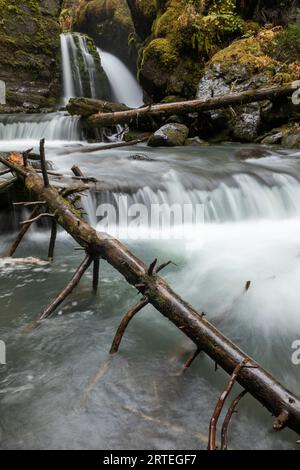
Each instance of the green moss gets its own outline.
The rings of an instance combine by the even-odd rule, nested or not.
[[[192,51],[199,55],[210,55],[211,51],[215,51],[215,47],[221,47],[234,37],[242,33],[244,24],[243,20],[236,14],[235,7],[235,1],[231,0],[213,0],[207,14],[203,14],[205,5],[205,1],[168,0],[166,11],[159,15],[153,27],[153,33],[155,37],[167,37],[180,50],[188,53]]]
[[[258,74],[263,73],[267,80],[266,84],[281,84],[290,82],[299,78],[295,72],[288,63],[279,61],[274,51],[274,43],[276,40],[278,32],[276,29],[268,28],[263,28],[256,36],[234,41],[231,45],[215,54],[210,62],[213,64],[218,64],[222,71],[230,80],[231,75],[233,81],[236,77],[236,67],[241,67],[248,76],[253,77]]]
[[[151,60],[153,59],[161,64],[162,67],[170,69],[177,65],[179,60],[179,53],[174,47],[168,39],[164,38],[157,38],[150,42],[143,50],[141,62],[141,69],[144,65],[145,61]]]

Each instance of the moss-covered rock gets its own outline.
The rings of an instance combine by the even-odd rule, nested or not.
[[[243,91],[264,86],[287,83],[299,78],[299,74],[290,64],[281,62],[275,52],[274,42],[281,29],[275,28],[263,28],[258,34],[244,39],[236,40],[227,47],[214,55],[206,68],[205,73],[199,84],[197,96],[202,99],[220,95]],[[233,115],[229,117],[227,126],[231,131],[231,137],[237,140],[246,141],[252,141],[256,139],[260,132],[284,121],[295,113],[299,112],[289,99],[285,98],[286,103],[282,103],[282,99],[276,100],[272,103],[268,102],[256,103],[235,108]]]
[[[199,79],[203,73],[204,65],[208,58],[220,48],[226,46],[234,38],[244,32],[244,22],[237,14],[235,8],[235,0],[213,0],[203,1],[169,0],[157,9],[157,16],[152,27],[152,34],[140,51],[139,56],[139,76],[142,84],[148,93],[154,98],[160,98],[167,94],[179,94],[187,98],[194,97]]]
[[[85,33],[92,37],[97,45],[105,50],[114,54],[132,68],[136,68],[136,61],[137,57],[135,49],[129,46],[129,39],[135,32],[129,8],[126,0],[96,0],[84,1],[79,4],[77,11],[77,16],[72,29],[76,31]]]
[[[4,0],[0,0],[0,78],[6,82],[7,88],[7,107],[2,107],[2,112],[13,107],[22,108],[24,104],[26,109],[37,109],[41,107],[52,107],[60,93],[59,40],[60,30],[58,20],[60,9],[61,0],[12,0],[8,2]]]
[[[189,132],[188,127],[182,124],[176,123],[170,123],[172,124],[167,124],[163,126],[152,135],[148,141],[148,145],[152,147],[157,147],[164,146],[162,147],[183,146],[187,139]]]

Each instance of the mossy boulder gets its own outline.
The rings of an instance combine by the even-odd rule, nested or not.
[[[180,95],[185,98],[190,98],[194,96],[200,79],[203,73],[203,64],[195,62],[190,57],[181,56],[177,50],[167,38],[158,38],[153,40],[144,48],[140,57],[139,70],[139,78],[142,85],[149,95],[155,101],[159,101],[167,95]]]
[[[288,63],[282,63],[274,52],[274,43],[281,29],[275,28],[263,28],[254,36],[234,41],[226,48],[215,54],[206,67],[205,73],[198,87],[197,98],[206,99],[217,96],[234,93],[276,84],[283,84],[298,79],[298,75]],[[282,99],[275,100],[272,103],[268,101],[259,103],[253,103],[246,106],[237,107],[228,117],[227,127],[233,139],[248,142],[254,141],[260,133],[285,120],[294,113],[299,112],[287,97],[286,105],[282,103]]]
[[[137,57],[136,52],[129,44],[129,39],[135,32],[133,23],[128,5],[126,0],[93,0],[91,1],[85,1],[81,2],[77,10],[77,16],[73,26],[74,31],[86,33],[93,38],[97,46],[119,57],[124,62],[132,68],[136,68],[136,61]]]
[[[182,124],[174,123],[170,124],[167,124],[163,126],[151,136],[147,144],[152,147],[159,147],[163,146],[164,147],[183,146],[187,139],[189,132],[188,127]]]
[[[6,82],[7,90],[7,107],[2,107],[1,111],[17,109],[32,110],[45,107],[52,107],[55,103],[60,94],[60,52],[59,38],[60,30],[58,20],[61,4],[60,0],[12,0],[8,2],[4,0],[0,0],[0,78]]]
[[[161,5],[157,6],[157,15],[152,27],[152,33],[139,52],[139,76],[142,84],[151,97],[157,101],[167,94],[179,94],[186,98],[191,98],[195,96],[199,80],[203,73],[205,62],[220,48],[228,45],[230,41],[242,33],[244,25],[242,18],[237,15],[235,8],[235,1],[228,0],[193,1],[179,0],[168,0]]]

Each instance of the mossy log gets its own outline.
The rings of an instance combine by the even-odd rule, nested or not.
[[[53,214],[54,218],[85,250],[92,259],[104,259],[111,265],[153,305],[157,310],[174,324],[217,364],[230,374],[242,363],[247,365],[240,370],[236,381],[276,417],[282,416],[283,411],[287,416],[285,425],[300,434],[300,399],[283,386],[256,362],[252,359],[228,339],[200,314],[177,294],[171,288],[158,274],[159,269],[155,271],[153,263],[148,267],[121,243],[107,234],[98,232],[80,218],[77,212],[69,202],[59,194],[58,190],[51,186],[45,187],[43,179],[32,168],[14,164],[0,157],[0,162],[4,163],[16,173],[23,182],[25,187],[39,200],[45,201],[49,213]]]
[[[95,114],[99,112],[104,113],[112,113],[122,111],[126,111],[130,109],[126,105],[118,103],[114,103],[107,101],[89,98],[71,98],[67,105],[67,111],[72,115],[79,115],[83,117],[87,117],[91,115]]]
[[[82,99],[73,99],[71,104],[68,107],[69,112],[74,113],[74,111],[86,118],[85,122],[88,127],[102,127],[111,126],[119,124],[127,124],[136,125],[142,120],[149,118],[162,117],[175,114],[179,115],[197,112],[197,113],[232,106],[244,105],[253,102],[257,102],[267,100],[273,100],[279,97],[291,95],[296,90],[300,87],[300,81],[280,86],[275,86],[219,96],[204,100],[199,99],[195,100],[171,103],[151,105],[136,109],[116,110],[109,112],[110,103],[104,102],[106,106],[98,107],[96,112],[91,112],[96,110],[95,102],[89,106],[89,100],[85,99],[85,104],[82,110]]]

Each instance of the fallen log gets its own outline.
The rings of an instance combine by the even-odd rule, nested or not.
[[[85,118],[83,124],[89,127],[99,127],[114,126],[118,124],[128,124],[132,126],[138,126],[140,121],[147,118],[161,117],[175,114],[178,115],[192,113],[196,113],[232,106],[244,105],[253,102],[257,102],[267,100],[273,100],[279,97],[291,95],[300,87],[300,82],[295,81],[289,84],[258,89],[249,90],[242,92],[229,94],[204,100],[199,99],[187,101],[152,105],[136,109],[131,109],[109,112],[104,108],[99,108],[96,112],[88,114],[86,109],[82,110],[79,104],[76,108],[76,98],[72,102],[72,106],[67,107],[71,114],[79,114]],[[90,106],[89,110],[94,111],[95,107]]]
[[[146,136],[141,138],[126,142],[122,141],[123,142],[113,142],[93,147],[92,146],[82,147],[82,146],[75,149],[65,150],[64,150],[59,154],[62,155],[69,155],[79,153],[89,153],[108,150],[111,149],[124,147],[137,145],[137,144],[145,142],[149,139],[149,135]]]
[[[288,390],[258,364],[227,338],[176,293],[170,287],[157,273],[154,262],[148,267],[121,243],[107,234],[98,232],[81,219],[76,211],[69,202],[60,195],[55,187],[45,187],[43,180],[31,167],[24,167],[6,160],[0,156],[0,161],[15,172],[24,183],[25,187],[39,200],[46,201],[48,213],[52,213],[57,223],[65,229],[85,250],[89,260],[101,257],[121,273],[128,283],[134,286],[154,307],[174,324],[217,364],[231,376],[239,364],[248,364],[240,369],[236,381],[273,414],[277,418],[285,414],[286,418],[284,425],[300,434],[300,399]]]
[[[84,117],[89,116],[98,112],[109,113],[119,111],[124,111],[132,109],[123,104],[117,103],[101,100],[89,98],[79,97],[81,98],[70,98],[70,99],[66,107],[68,112],[72,115],[80,115]]]

